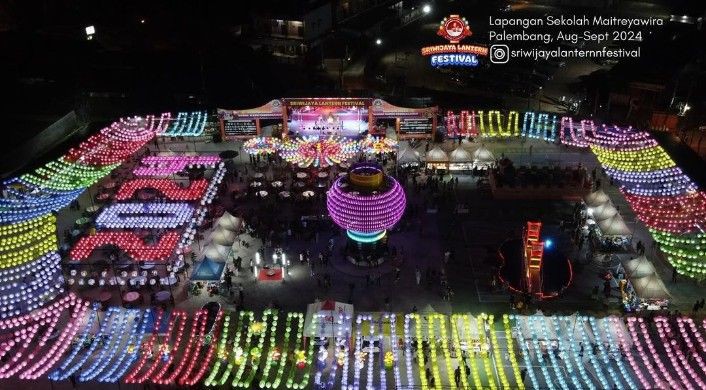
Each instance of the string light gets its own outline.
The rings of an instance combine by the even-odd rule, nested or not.
[[[543,139],[549,141],[554,141],[556,138],[556,115],[553,115],[550,120],[549,114],[545,113],[541,113],[537,114],[528,110],[524,115],[521,135],[524,137]]]
[[[10,225],[0,225],[0,269],[4,269],[18,266],[38,258],[48,252],[55,251],[59,248],[56,235],[56,217],[50,214]]]
[[[136,193],[146,189],[155,190],[162,194],[163,197],[173,201],[190,201],[197,200],[201,197],[208,186],[208,181],[205,179],[199,179],[191,181],[188,187],[184,188],[180,187],[177,183],[172,180],[166,179],[135,179],[124,182],[115,196],[116,200],[122,201],[134,198]]]
[[[201,136],[204,131],[208,116],[206,112],[197,111],[193,112],[179,112],[176,117],[166,129],[156,133],[160,136],[181,137],[187,136],[188,137],[194,137]]]
[[[98,228],[109,229],[132,229],[139,228],[162,229],[173,229],[186,223],[192,218],[194,211],[194,207],[187,203],[166,203],[137,202],[133,203],[118,203],[105,207],[101,213],[96,219],[95,223]]]
[[[504,128],[502,124],[502,116],[499,110],[492,110],[487,112],[487,127],[486,124],[486,120],[484,116],[485,111],[478,111],[479,125],[479,134],[484,137],[503,137],[518,136],[520,135],[519,122],[519,113],[516,111],[511,111],[508,113],[506,122]]]
[[[144,239],[132,232],[111,231],[107,232],[99,232],[94,235],[81,237],[71,250],[69,255],[71,259],[76,261],[87,259],[94,250],[100,247],[108,245],[115,245],[120,251],[125,252],[135,261],[165,261],[171,256],[178,242],[180,237],[179,233],[171,231],[165,232],[153,245],[145,244]]]
[[[217,156],[209,156],[205,155],[193,156],[181,155],[179,156],[147,156],[142,159],[139,165],[133,171],[134,176],[169,176],[185,170],[187,168],[215,168],[222,160]]]

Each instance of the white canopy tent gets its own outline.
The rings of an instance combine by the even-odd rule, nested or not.
[[[236,232],[223,228],[222,226],[218,226],[211,234],[211,242],[223,246],[231,246],[235,242],[236,236]]]
[[[623,219],[620,214],[616,214],[609,218],[604,220],[598,221],[598,225],[600,229],[603,236],[630,236],[632,233],[628,226],[625,223]]]
[[[227,261],[228,257],[231,252],[231,246],[220,245],[212,241],[205,249],[203,254],[205,258],[208,258],[215,261]]]
[[[332,300],[324,300],[307,305],[304,328],[304,335],[308,337],[316,336],[323,337],[334,337],[340,335],[350,335],[352,327],[353,315],[354,309],[353,305],[339,302]],[[312,329],[311,325],[314,315],[319,315],[316,330]]]
[[[448,163],[449,159],[448,154],[442,149],[438,145],[426,153],[425,160],[428,163]]]
[[[611,200],[608,195],[601,189],[599,190],[592,192],[585,196],[584,200],[588,207],[596,207]]]
[[[408,146],[403,148],[398,151],[397,158],[397,164],[402,166],[409,165],[421,165],[421,160],[419,152]]]
[[[473,156],[473,161],[474,167],[482,169],[487,169],[495,165],[495,157],[492,152],[490,152],[483,144],[478,149],[474,151]]]
[[[623,266],[625,270],[626,274],[629,278],[642,278],[654,274],[656,270],[651,262],[643,255],[636,258],[631,259],[623,262]]]
[[[661,299],[668,298],[669,294],[663,282],[655,272],[647,276],[631,279],[631,283],[638,297],[645,299]]]
[[[618,214],[618,211],[609,200],[606,202],[601,204],[595,207],[588,207],[588,215],[594,218],[594,220],[599,221],[603,220],[608,219]]]
[[[473,161],[473,157],[471,155],[466,149],[459,146],[450,153],[449,159],[451,163],[469,163]]]
[[[241,218],[235,217],[226,211],[217,221],[217,226],[221,227],[224,229],[235,232],[239,231],[241,227],[243,222]]]

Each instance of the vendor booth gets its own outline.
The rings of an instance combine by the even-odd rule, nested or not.
[[[662,300],[668,298],[669,294],[664,284],[655,271],[652,274],[638,278],[632,278],[631,283],[638,297],[647,300]]]
[[[425,157],[425,163],[427,168],[434,169],[448,169],[449,163],[449,159],[448,155],[440,146],[436,146],[428,152]]]
[[[626,224],[620,214],[617,213],[612,216],[602,220],[596,221],[592,219],[587,222],[591,237],[594,241],[602,250],[615,251],[623,251],[628,250],[631,244],[632,232]]]
[[[403,168],[413,167],[412,168],[421,166],[421,158],[419,152],[418,152],[408,145],[400,148],[397,155],[397,165]]]
[[[449,156],[449,171],[469,171],[473,169],[473,158],[469,151],[459,145],[455,150],[453,150]]]
[[[622,262],[626,277],[633,279],[634,278],[642,278],[648,276],[653,275],[656,271],[651,261],[646,258],[643,254],[642,256],[628,260]]]
[[[486,170],[494,167],[496,163],[495,157],[491,151],[487,149],[483,144],[473,153],[473,168],[476,169]]]

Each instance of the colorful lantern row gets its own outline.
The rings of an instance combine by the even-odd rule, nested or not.
[[[194,112],[179,112],[176,117],[166,129],[157,133],[159,136],[182,137],[194,137],[201,136],[204,131],[208,117],[207,112],[196,111]]]
[[[247,140],[243,144],[243,148],[246,153],[253,155],[261,155],[274,154],[280,149],[281,143],[279,139],[272,137],[256,137]]]
[[[647,196],[633,195],[625,193],[626,200],[630,203],[631,207],[636,213],[639,219],[649,227],[661,231],[680,234],[698,231],[700,227],[699,225],[706,221],[706,196],[701,192],[693,191],[683,195],[663,196]]]
[[[556,115],[551,116],[546,113],[541,113],[537,114],[528,110],[524,115],[521,135],[524,137],[536,138],[550,141],[554,141],[556,138]]]
[[[115,200],[127,200],[139,197],[138,193],[142,190],[154,190],[159,192],[164,198],[175,201],[191,201],[200,199],[208,185],[208,181],[204,179],[199,179],[191,181],[188,187],[184,188],[172,180],[166,179],[151,179],[145,178],[143,179],[135,179],[124,182],[115,196]]]
[[[75,261],[84,260],[88,258],[92,252],[99,248],[107,246],[114,246],[121,252],[126,252],[134,261],[166,261],[174,253],[180,238],[179,232],[170,231],[163,233],[156,242],[149,244],[145,243],[144,239],[133,232],[111,231],[106,232],[99,232],[94,235],[81,237],[71,250],[69,255],[71,259]]]
[[[361,141],[361,147],[364,152],[370,154],[382,154],[391,153],[396,151],[398,147],[397,141],[390,138],[384,137],[372,136],[370,135]]]
[[[519,113],[516,111],[510,111],[503,123],[503,116],[499,110],[491,110],[489,111],[478,111],[479,133],[482,137],[515,137],[520,136],[519,121]]]
[[[238,322],[231,319],[232,313],[219,312],[207,326],[207,312],[203,310],[190,314],[179,309],[166,314],[163,310],[110,308],[99,317],[97,305],[89,310],[87,304],[70,295],[32,314],[0,321],[0,330],[14,334],[0,349],[0,355],[14,357],[0,362],[0,375],[4,378],[18,376],[25,379],[34,379],[47,375],[53,381],[65,380],[72,375],[80,381],[117,382],[193,386],[202,381],[207,387],[231,382],[232,387],[248,387],[302,389],[309,386],[310,370],[314,370],[313,383],[334,385],[340,379],[342,387],[413,387],[429,389],[430,373],[440,387],[455,384],[452,350],[465,352],[465,364],[457,365],[462,373],[460,380],[464,388],[525,388],[518,360],[523,359],[528,381],[532,388],[544,388],[550,383],[565,388],[635,388],[657,386],[702,388],[705,384],[700,374],[706,367],[703,357],[693,351],[704,350],[706,322],[678,315],[673,321],[657,316],[652,324],[640,317],[627,317],[625,321],[615,316],[600,318],[582,316],[504,315],[499,325],[492,315],[455,314],[450,317],[436,313],[427,315],[409,314],[405,316],[404,335],[396,335],[395,314],[383,313],[381,322],[370,314],[359,314],[355,322],[355,343],[349,351],[350,335],[336,335],[335,359],[329,364],[328,352],[303,339],[303,313],[289,313],[282,332],[277,325],[281,313],[268,309],[257,322],[252,312],[240,312]],[[422,345],[425,340],[440,340],[430,344],[426,361],[422,348],[417,348],[418,363],[413,362],[412,344]],[[341,375],[333,375],[325,382],[321,364],[331,365],[330,370],[341,370]],[[389,351],[385,336],[405,350],[405,358],[401,360],[396,347]],[[317,313],[312,317],[311,330],[319,330],[318,322],[327,320],[324,314]],[[69,320],[65,328],[49,341],[60,323]],[[381,349],[378,354],[368,353],[372,344]],[[399,375],[403,364],[408,378]],[[353,362],[352,375],[348,370],[348,360]],[[319,355],[314,366],[314,353]]]
[[[118,203],[105,207],[95,221],[96,227],[100,229],[133,229],[137,228],[158,229],[172,229],[182,226],[191,220],[194,214],[194,207],[187,203],[136,202],[134,203]]]
[[[182,155],[180,156],[146,156],[140,161],[140,165],[133,170],[134,176],[169,176],[183,171],[188,168],[215,168],[222,160],[217,156],[192,156]]]
[[[279,153],[281,157],[290,163],[302,167],[314,166],[315,167],[328,167],[351,159],[360,149],[359,143],[355,141],[339,137],[320,138],[316,136],[306,136],[304,137],[285,141],[280,146]]]

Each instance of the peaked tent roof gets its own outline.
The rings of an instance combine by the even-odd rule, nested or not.
[[[606,236],[628,236],[632,234],[631,230],[628,228],[620,214],[617,214],[612,217],[604,220],[598,221],[598,224],[602,234]]]
[[[224,246],[231,246],[235,241],[236,236],[234,231],[226,229],[222,226],[218,226],[211,234],[211,241],[219,245]]]
[[[640,278],[654,274],[656,270],[651,262],[643,255],[636,258],[631,259],[623,262],[623,266],[625,269],[626,273],[629,278]]]
[[[421,160],[419,152],[409,147],[405,147],[405,148],[400,150],[397,155],[397,160],[398,164],[404,164],[419,163]]]
[[[474,151],[473,156],[473,160],[477,162],[493,162],[495,161],[495,157],[492,152],[483,145],[482,144],[479,148]]]
[[[191,280],[211,281],[215,281],[220,280],[221,275],[225,267],[225,263],[221,262],[216,262],[206,257],[194,267],[194,270],[191,277]]]
[[[637,294],[640,298],[651,299],[657,299],[668,298],[669,294],[663,282],[655,272],[647,276],[632,279],[631,282]]]
[[[590,207],[589,210],[591,216],[597,221],[608,219],[618,214],[618,210],[614,207],[612,203],[608,201],[599,205],[595,207]]]
[[[209,258],[213,260],[224,261],[228,260],[228,256],[231,252],[231,246],[220,245],[214,242],[212,242],[205,248],[204,253],[204,258]]]
[[[448,162],[449,160],[447,153],[438,146],[437,146],[432,149],[426,154],[425,159],[428,162]]]
[[[586,204],[590,207],[596,207],[611,200],[610,199],[609,196],[601,189],[598,190],[590,193],[585,196],[584,200]]]
[[[242,223],[242,219],[235,217],[226,211],[218,220],[217,224],[218,226],[231,231],[238,231],[240,228]]]
[[[455,163],[466,163],[474,161],[471,154],[465,149],[459,146],[451,152],[450,157],[450,162]]]

